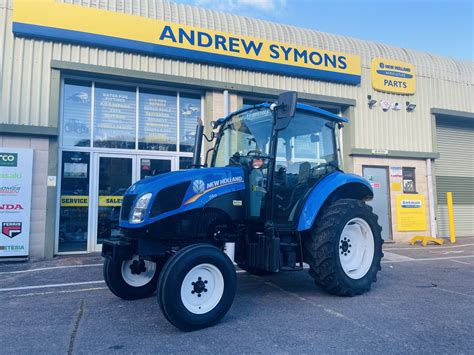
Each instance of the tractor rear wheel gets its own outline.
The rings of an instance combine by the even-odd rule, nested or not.
[[[318,219],[303,243],[304,261],[310,265],[310,274],[314,279],[316,284],[329,293],[341,296],[355,296],[370,290],[372,283],[376,281],[377,272],[381,269],[382,247],[381,228],[378,223],[378,217],[372,212],[372,208],[363,201],[352,199],[340,199],[327,206]]]
[[[225,315],[232,305],[236,290],[236,274],[234,266],[230,259],[217,247],[207,244],[194,244],[180,250],[168,260],[163,269],[158,284],[158,302],[164,315],[171,324],[184,331],[191,331],[207,327],[216,323]]]

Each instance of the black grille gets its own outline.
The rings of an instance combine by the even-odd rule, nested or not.
[[[137,195],[135,194],[133,195],[127,195],[123,196],[122,204],[121,209],[121,219],[123,220],[127,220],[129,219],[130,211],[132,207],[132,205]]]
[[[150,217],[154,217],[166,212],[176,209],[180,207],[183,200],[185,194],[189,186],[190,182],[188,181],[164,189],[158,192],[154,200],[154,202],[150,211]]]

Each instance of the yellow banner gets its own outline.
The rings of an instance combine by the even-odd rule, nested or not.
[[[122,205],[122,201],[123,197],[121,196],[99,196],[99,207],[119,207]]]
[[[88,202],[88,196],[65,195],[64,195],[63,194],[60,198],[60,206],[63,207],[87,207],[89,203]]]
[[[415,68],[413,64],[395,60],[380,58],[373,58],[371,65],[371,72],[372,86],[374,90],[390,93],[403,94],[414,94],[415,92],[416,83]]]
[[[396,196],[396,220],[397,230],[402,232],[405,231],[425,231],[427,228],[426,217],[425,196],[416,194],[401,194]]]
[[[350,54],[273,41],[174,23],[140,16],[136,16],[84,6],[62,3],[51,0],[15,0],[13,32],[18,36],[46,37],[50,39],[111,48],[118,48],[155,55],[193,61],[203,62],[252,70],[263,71],[345,83],[356,85],[360,83],[361,67],[360,57]]]

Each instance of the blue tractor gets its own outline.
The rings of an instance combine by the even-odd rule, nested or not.
[[[369,182],[359,176],[342,172],[339,167],[337,136],[336,130],[341,128],[346,119],[321,109],[297,103],[296,92],[280,94],[277,103],[257,105],[237,111],[212,123],[212,137],[204,136],[202,123],[197,126],[193,169],[168,173],[136,182],[125,193],[120,213],[120,226],[123,233],[119,240],[104,241],[102,253],[104,257],[104,278],[110,290],[117,296],[127,300],[148,297],[156,291],[159,305],[165,317],[177,328],[188,331],[210,326],[220,320],[230,308],[236,292],[236,274],[234,263],[247,272],[261,276],[282,271],[302,270],[306,264],[317,285],[331,294],[342,296],[359,295],[369,290],[381,267],[382,249],[381,229],[377,217],[366,203],[374,196]],[[200,163],[203,136],[215,144],[207,151],[205,164]]]

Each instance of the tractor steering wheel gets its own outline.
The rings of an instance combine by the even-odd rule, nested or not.
[[[262,156],[262,152],[259,150],[251,150],[245,155],[250,156]]]

